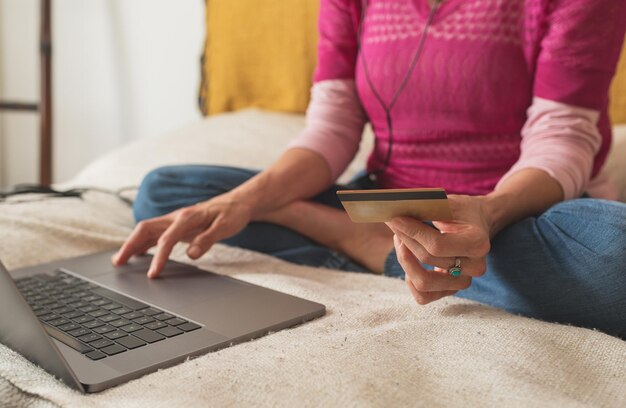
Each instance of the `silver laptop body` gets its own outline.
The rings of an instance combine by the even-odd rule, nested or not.
[[[198,355],[239,343],[322,316],[326,312],[323,305],[228,277],[200,270],[192,266],[170,261],[159,279],[146,279],[146,272],[151,260],[150,256],[135,257],[125,267],[115,268],[110,263],[112,251],[89,255],[20,269],[9,272],[0,264],[0,342],[20,353],[72,387],[83,392],[97,392]],[[45,322],[39,318],[54,317],[53,311],[41,310],[42,306],[28,306],[39,293],[28,288],[24,297],[15,282],[24,290],[24,282],[34,281],[33,275],[57,275],[61,273],[71,281],[76,277],[86,280],[87,291],[72,292],[91,300],[105,296],[93,302],[99,305],[105,302],[121,305],[119,319],[105,324],[120,324],[124,326],[113,328],[124,335],[124,347],[117,344],[99,350],[92,346],[100,341],[109,341],[105,334],[99,336],[96,332],[81,334],[84,326],[71,331],[76,337],[60,331],[54,324],[67,321],[73,325],[75,321],[58,314],[55,320]],[[89,304],[81,310],[92,310],[83,315],[92,322],[88,327],[104,323],[98,319],[110,318],[112,313],[91,318],[108,311]],[[157,316],[167,326],[152,334],[138,322],[152,321],[159,326]],[[60,311],[68,310],[62,302],[55,303]],[[112,350],[120,352],[109,356],[101,350]],[[90,343],[86,341],[96,337],[102,338]],[[148,317],[148,310],[158,314]],[[101,357],[95,361],[87,355]],[[86,318],[74,317],[81,322]],[[182,333],[169,337],[173,332]],[[80,342],[79,348],[73,341]]]

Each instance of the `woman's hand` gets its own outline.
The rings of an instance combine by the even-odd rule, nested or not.
[[[327,162],[321,155],[306,148],[292,148],[286,150],[277,161],[268,168],[229,192],[193,206],[180,209],[169,214],[140,222],[118,252],[112,259],[113,264],[117,266],[124,265],[131,256],[145,253],[150,248],[157,245],[157,249],[148,272],[148,277],[157,277],[161,272],[174,245],[179,242],[191,242],[186,254],[192,259],[196,259],[209,250],[214,243],[239,233],[253,220],[260,221],[269,214],[296,200],[311,197],[325,190],[332,182],[331,171]]]
[[[132,233],[112,259],[113,265],[118,266],[124,265],[131,256],[143,254],[156,244],[157,248],[148,272],[148,277],[155,278],[160,274],[175,244],[179,242],[190,242],[187,254],[192,259],[198,258],[209,250],[214,243],[234,235],[241,231],[250,222],[252,215],[252,206],[237,200],[229,192],[204,202],[177,210],[168,214],[139,222]]]
[[[398,217],[387,223],[388,227],[394,232],[394,243],[398,260],[406,275],[405,280],[414,298],[420,305],[424,305],[467,288],[471,285],[472,278],[482,276],[486,269],[486,256],[490,249],[490,221],[483,205],[483,197],[477,197],[450,195],[448,199],[455,222],[432,222],[436,229],[418,220],[408,217]],[[455,266],[457,256],[461,262],[462,274],[457,277],[449,275],[448,269]],[[421,263],[434,266],[435,270],[426,270]]]

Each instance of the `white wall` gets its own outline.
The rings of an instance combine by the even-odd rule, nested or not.
[[[53,0],[53,83],[54,105],[54,181],[67,180],[94,158],[132,139],[154,136],[200,118],[196,103],[199,78],[199,64],[204,34],[204,0]],[[0,0],[0,98],[36,99],[38,91],[38,0]],[[20,182],[36,182],[38,171],[38,120],[36,114],[4,114],[0,122],[0,185],[8,186]]]

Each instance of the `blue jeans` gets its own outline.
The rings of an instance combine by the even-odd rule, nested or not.
[[[492,248],[487,258],[487,273],[482,277],[476,278],[468,289],[458,292],[457,296],[473,300],[515,313],[544,320],[598,329],[609,334],[626,338],[626,269],[624,265],[626,250],[626,204],[611,201],[583,198],[559,203],[537,217],[529,217],[504,229],[492,241]],[[165,214],[179,208],[200,202],[230,190],[252,177],[257,171],[229,167],[184,165],[158,168],[147,175],[141,185],[133,209],[137,221]],[[223,243],[269,254],[294,263],[357,272],[367,272],[365,268],[343,254],[322,246],[287,228],[269,223],[253,222],[239,234],[224,241]],[[385,263],[385,275],[404,279],[404,273],[392,250]],[[334,186],[313,199],[318,202],[341,209],[335,192],[343,186]],[[362,178],[354,181],[350,188],[371,188]]]

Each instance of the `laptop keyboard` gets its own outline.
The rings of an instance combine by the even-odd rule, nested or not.
[[[98,360],[199,329],[201,326],[128,297],[59,270],[53,275],[42,274],[27,277],[16,280],[16,285],[39,319],[43,323],[48,334],[93,360]]]

